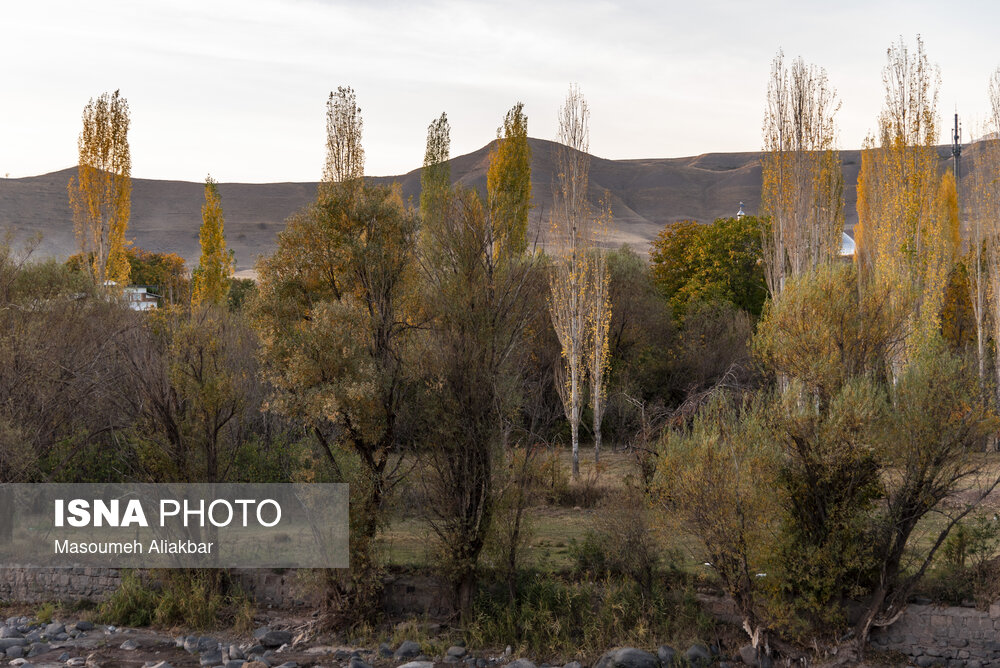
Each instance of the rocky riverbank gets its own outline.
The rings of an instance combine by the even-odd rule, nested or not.
[[[155,630],[124,628],[82,620],[42,622],[28,616],[8,617],[0,626],[0,665],[6,664],[16,668],[301,668],[321,667],[338,668],[476,668],[558,668],[546,663],[538,665],[527,658],[515,657],[510,646],[500,652],[479,652],[458,644],[437,655],[426,654],[421,644],[413,640],[405,640],[395,645],[384,642],[375,647],[352,647],[321,644],[296,625],[278,622],[257,628],[251,639],[230,637],[225,634],[201,635],[173,635]],[[684,653],[662,645],[655,654],[634,648],[618,648],[605,653],[592,668],[665,668],[681,664],[700,666],[716,664],[721,667],[740,662],[740,657],[729,659],[714,648],[695,644]],[[580,662],[572,661],[562,668],[586,668]],[[747,661],[756,664],[751,655]]]

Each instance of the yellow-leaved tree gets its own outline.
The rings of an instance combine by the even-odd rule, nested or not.
[[[523,103],[519,102],[506,113],[503,125],[497,132],[497,146],[491,158],[487,176],[488,207],[493,226],[493,255],[507,252],[515,256],[522,254],[527,249],[527,234],[528,214],[531,203],[531,188],[530,173],[531,151],[527,141],[527,118],[523,111]]]
[[[221,200],[216,182],[208,175],[205,187],[205,203],[202,208],[203,220],[199,235],[201,247],[201,254],[198,267],[192,273],[192,305],[196,306],[203,303],[221,305],[226,302],[230,285],[229,280],[233,273],[234,263],[233,250],[227,249],[224,233],[224,221]]]
[[[773,61],[767,96],[767,109],[764,122],[764,154],[762,160],[762,197],[764,264],[768,288],[773,298],[778,297],[787,279],[800,275],[833,258],[840,249],[844,221],[843,179],[839,154],[835,148],[836,131],[834,116],[839,107],[834,90],[829,86],[825,70],[796,59],[789,70],[780,51]]]
[[[883,72],[885,103],[878,120],[878,136],[866,139],[858,182],[858,254],[861,270],[859,277],[862,289],[871,281],[891,286],[891,293],[903,300],[912,300],[913,313],[905,356],[909,356],[938,331],[945,286],[953,258],[953,225],[948,221],[947,208],[938,203],[943,192],[938,167],[937,141],[939,72],[929,64],[922,42],[918,36],[916,53],[912,53],[901,39],[887,50],[887,64]],[[894,375],[906,360],[897,358],[893,363]]]
[[[69,199],[73,212],[75,230],[80,251],[89,260],[93,279],[99,286],[111,281],[121,286],[129,281],[130,266],[125,252],[128,245],[125,236],[130,214],[131,179],[131,163],[128,139],[130,116],[127,100],[117,90],[112,94],[105,93],[96,99],[90,99],[83,112],[83,127],[78,139],[79,163],[76,177],[70,179],[68,186]]]

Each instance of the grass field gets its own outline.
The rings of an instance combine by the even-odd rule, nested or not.
[[[527,511],[532,536],[524,555],[524,566],[541,572],[564,573],[571,571],[575,563],[571,547],[616,513],[615,503],[627,488],[636,486],[640,476],[634,455],[628,452],[605,451],[599,466],[594,464],[592,449],[581,449],[581,477],[576,483],[570,479],[571,455],[568,449],[552,452],[564,481],[569,487],[562,502],[539,499]],[[394,517],[383,535],[383,544],[389,564],[394,567],[424,569],[434,567],[436,538],[419,512],[410,508],[406,515]],[[671,528],[666,518],[648,505],[642,512],[651,531],[651,539],[658,548],[664,562],[693,575],[711,576],[698,541]],[[948,520],[944,513],[932,512],[921,524],[912,538],[918,548],[928,547]],[[1000,491],[992,493],[970,516],[994,517],[1000,510]],[[1000,471],[1000,453],[982,454],[982,478],[996,476]],[[945,510],[952,510],[973,499],[975,485],[971,483],[945,504]],[[573,504],[574,498],[588,498],[592,503]],[[944,561],[940,552],[936,562]]]

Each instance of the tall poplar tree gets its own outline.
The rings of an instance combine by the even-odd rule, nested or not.
[[[227,249],[224,233],[224,221],[221,200],[216,182],[208,175],[205,187],[205,202],[202,208],[203,220],[199,235],[201,248],[201,254],[198,267],[192,273],[192,304],[210,303],[216,305],[224,304],[228,296],[230,284],[229,280],[233,273],[234,263],[233,251]]]
[[[883,72],[885,103],[878,120],[878,138],[869,137],[863,151],[858,183],[858,221],[857,234],[861,287],[870,281],[892,284],[896,299],[908,299],[913,309],[908,356],[938,330],[945,285],[953,257],[950,224],[940,213],[941,178],[938,171],[938,91],[940,76],[937,68],[929,64],[922,42],[918,36],[916,52],[911,52],[901,39],[887,49],[887,64]],[[904,359],[898,359],[893,366],[898,370]]]
[[[420,211],[425,222],[436,216],[440,216],[451,186],[450,153],[450,125],[444,111],[439,118],[434,120],[428,127],[426,147],[421,179]]]
[[[768,88],[764,130],[764,154],[762,160],[762,220],[768,221],[763,231],[765,275],[771,295],[777,298],[787,280],[833,258],[840,249],[844,221],[843,182],[839,153],[835,149],[836,130],[834,116],[839,107],[834,90],[829,86],[825,70],[796,59],[789,68],[785,66],[783,54],[779,51],[773,62]]]
[[[90,99],[83,112],[83,127],[78,139],[79,164],[76,177],[69,180],[68,191],[79,249],[90,262],[93,279],[99,286],[111,281],[122,286],[129,281],[130,266],[125,252],[128,245],[125,236],[130,214],[131,178],[131,161],[128,137],[130,114],[127,101],[117,89],[113,94],[104,93],[96,99]]]
[[[527,249],[528,214],[531,204],[531,189],[530,172],[531,152],[527,140],[527,118],[523,111],[523,103],[519,102],[507,112],[502,127],[497,129],[497,146],[491,158],[487,176],[487,186],[489,214],[493,225],[494,253],[509,252],[516,257]]]

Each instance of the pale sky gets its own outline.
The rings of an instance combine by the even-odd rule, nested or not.
[[[1000,2],[963,2],[950,12],[942,2],[858,0],[821,3],[807,0],[644,2],[505,0],[501,2],[368,0],[3,0],[0,24],[0,176],[24,177],[75,165],[81,113],[88,99],[118,88],[130,103],[133,177],[201,181],[208,172],[221,182],[315,181],[324,159],[325,99],[340,84],[354,87],[362,110],[368,175],[400,174],[421,165],[427,125],[445,110],[452,125],[452,156],[474,151],[490,141],[508,107],[523,100],[531,137],[555,139],[557,111],[571,81],[579,84],[591,107],[591,153],[608,159],[674,157],[710,152],[759,150],[768,71],[777,49],[825,67],[842,104],[838,118],[841,148],[857,148],[874,125],[882,100],[881,74],[887,46],[901,35],[913,47],[919,32],[930,59],[941,67],[940,105],[945,143],[956,106],[968,131],[985,116],[987,79],[1000,62]]]

